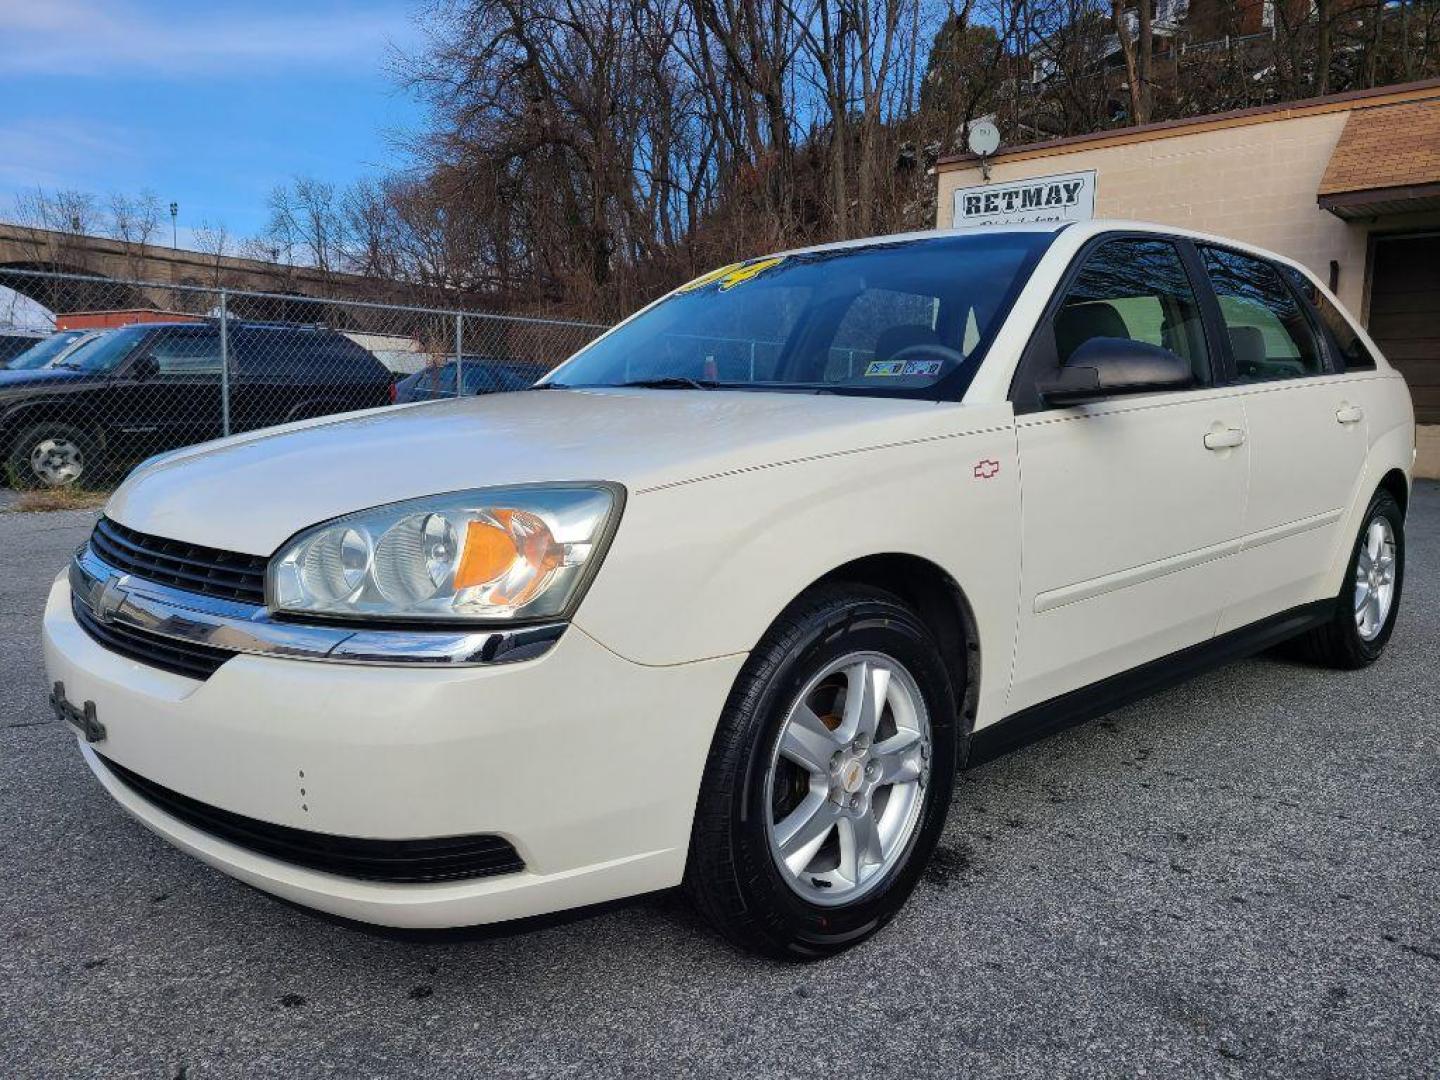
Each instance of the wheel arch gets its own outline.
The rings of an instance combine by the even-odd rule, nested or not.
[[[977,712],[981,672],[980,634],[973,608],[959,583],[943,568],[929,559],[911,554],[892,552],[861,557],[836,567],[810,584],[801,594],[821,585],[843,583],[869,586],[895,595],[911,607],[936,637],[957,695],[962,730],[967,737],[973,729]]]
[[[102,450],[108,447],[109,441],[107,427],[81,412],[76,416],[66,407],[73,408],[73,403],[61,398],[41,397],[19,402],[0,414],[0,450],[8,455],[15,441],[28,428],[36,424],[47,423],[61,424],[82,430],[95,440]]]
[[[1380,479],[1377,490],[1386,490],[1394,497],[1400,508],[1403,517],[1407,514],[1410,491],[1409,483],[1403,471],[1398,468],[1392,468]]]

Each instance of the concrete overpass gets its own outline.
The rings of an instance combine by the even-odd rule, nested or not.
[[[103,237],[41,229],[0,222],[0,285],[12,288],[53,311],[104,310],[132,307],[191,308],[184,292],[172,286],[196,286],[284,294],[300,297],[459,306],[460,297],[391,281],[229,255],[217,255],[150,243],[144,245]],[[80,274],[93,279],[93,284],[47,278],[46,273]],[[146,282],[148,287],[133,286],[129,282]]]

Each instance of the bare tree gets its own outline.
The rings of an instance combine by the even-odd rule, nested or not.
[[[96,199],[91,193],[73,189],[59,189],[48,192],[42,188],[36,188],[16,195],[17,214],[21,222],[32,227],[78,236],[91,234],[96,231],[99,218]]]
[[[287,186],[278,186],[272,192],[268,201],[270,217],[265,236],[277,256],[292,264],[297,262],[318,271],[324,277],[343,270],[347,243],[347,225],[339,194],[334,184],[311,177],[297,177]]]
[[[231,253],[231,243],[227,226],[222,222],[212,222],[208,220],[202,220],[194,232],[195,242],[198,250],[206,256],[210,265],[211,285],[218,288],[228,282],[224,269],[224,261]]]
[[[1134,0],[1138,33],[1132,36],[1127,5],[1123,0],[1111,0],[1111,18],[1121,48],[1126,70],[1131,123],[1137,125],[1149,123],[1153,98],[1151,86],[1153,57],[1153,33],[1152,28],[1153,0]]]
[[[129,274],[132,279],[141,279],[148,244],[160,226],[161,212],[159,198],[153,190],[145,189],[134,196],[116,192],[110,195],[108,200],[109,216],[107,233],[123,245]]]
[[[16,222],[30,230],[27,246],[33,261],[69,270],[87,271],[91,269],[91,253],[83,238],[95,232],[98,215],[95,197],[90,193],[73,189],[59,189],[50,191],[37,187],[17,194],[15,200]]]
[[[109,216],[107,232],[114,239],[143,250],[160,226],[161,210],[158,197],[153,190],[143,189],[139,194],[133,196],[117,192],[110,195],[108,200]]]
[[[1195,23],[1176,26],[1176,6],[1151,0],[543,0],[431,0],[424,13],[425,47],[402,63],[403,81],[429,104],[430,123],[411,141],[412,167],[401,177],[308,199],[293,185],[271,201],[274,242],[304,263],[406,277],[418,286],[484,290],[498,302],[552,305],[595,316],[618,315],[699,268],[778,247],[909,227],[933,219],[933,185],[922,166],[958,146],[976,117],[993,117],[1010,144],[1243,106],[1440,72],[1440,4],[1357,0],[1276,0],[1274,35],[1238,36],[1238,4],[1189,5]],[[1328,31],[1330,61],[1316,64],[1320,28]],[[339,221],[307,212],[307,206],[339,206]],[[1181,40],[1202,45],[1181,56]]]

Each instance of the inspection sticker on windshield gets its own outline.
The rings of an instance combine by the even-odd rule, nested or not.
[[[938,376],[943,362],[938,360],[882,361],[869,362],[865,370],[865,376],[870,377],[918,376]]]

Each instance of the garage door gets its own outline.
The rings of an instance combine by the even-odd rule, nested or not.
[[[1388,360],[1404,374],[1412,390],[1418,422],[1440,423],[1440,234],[1378,240],[1375,245],[1368,330]]]

